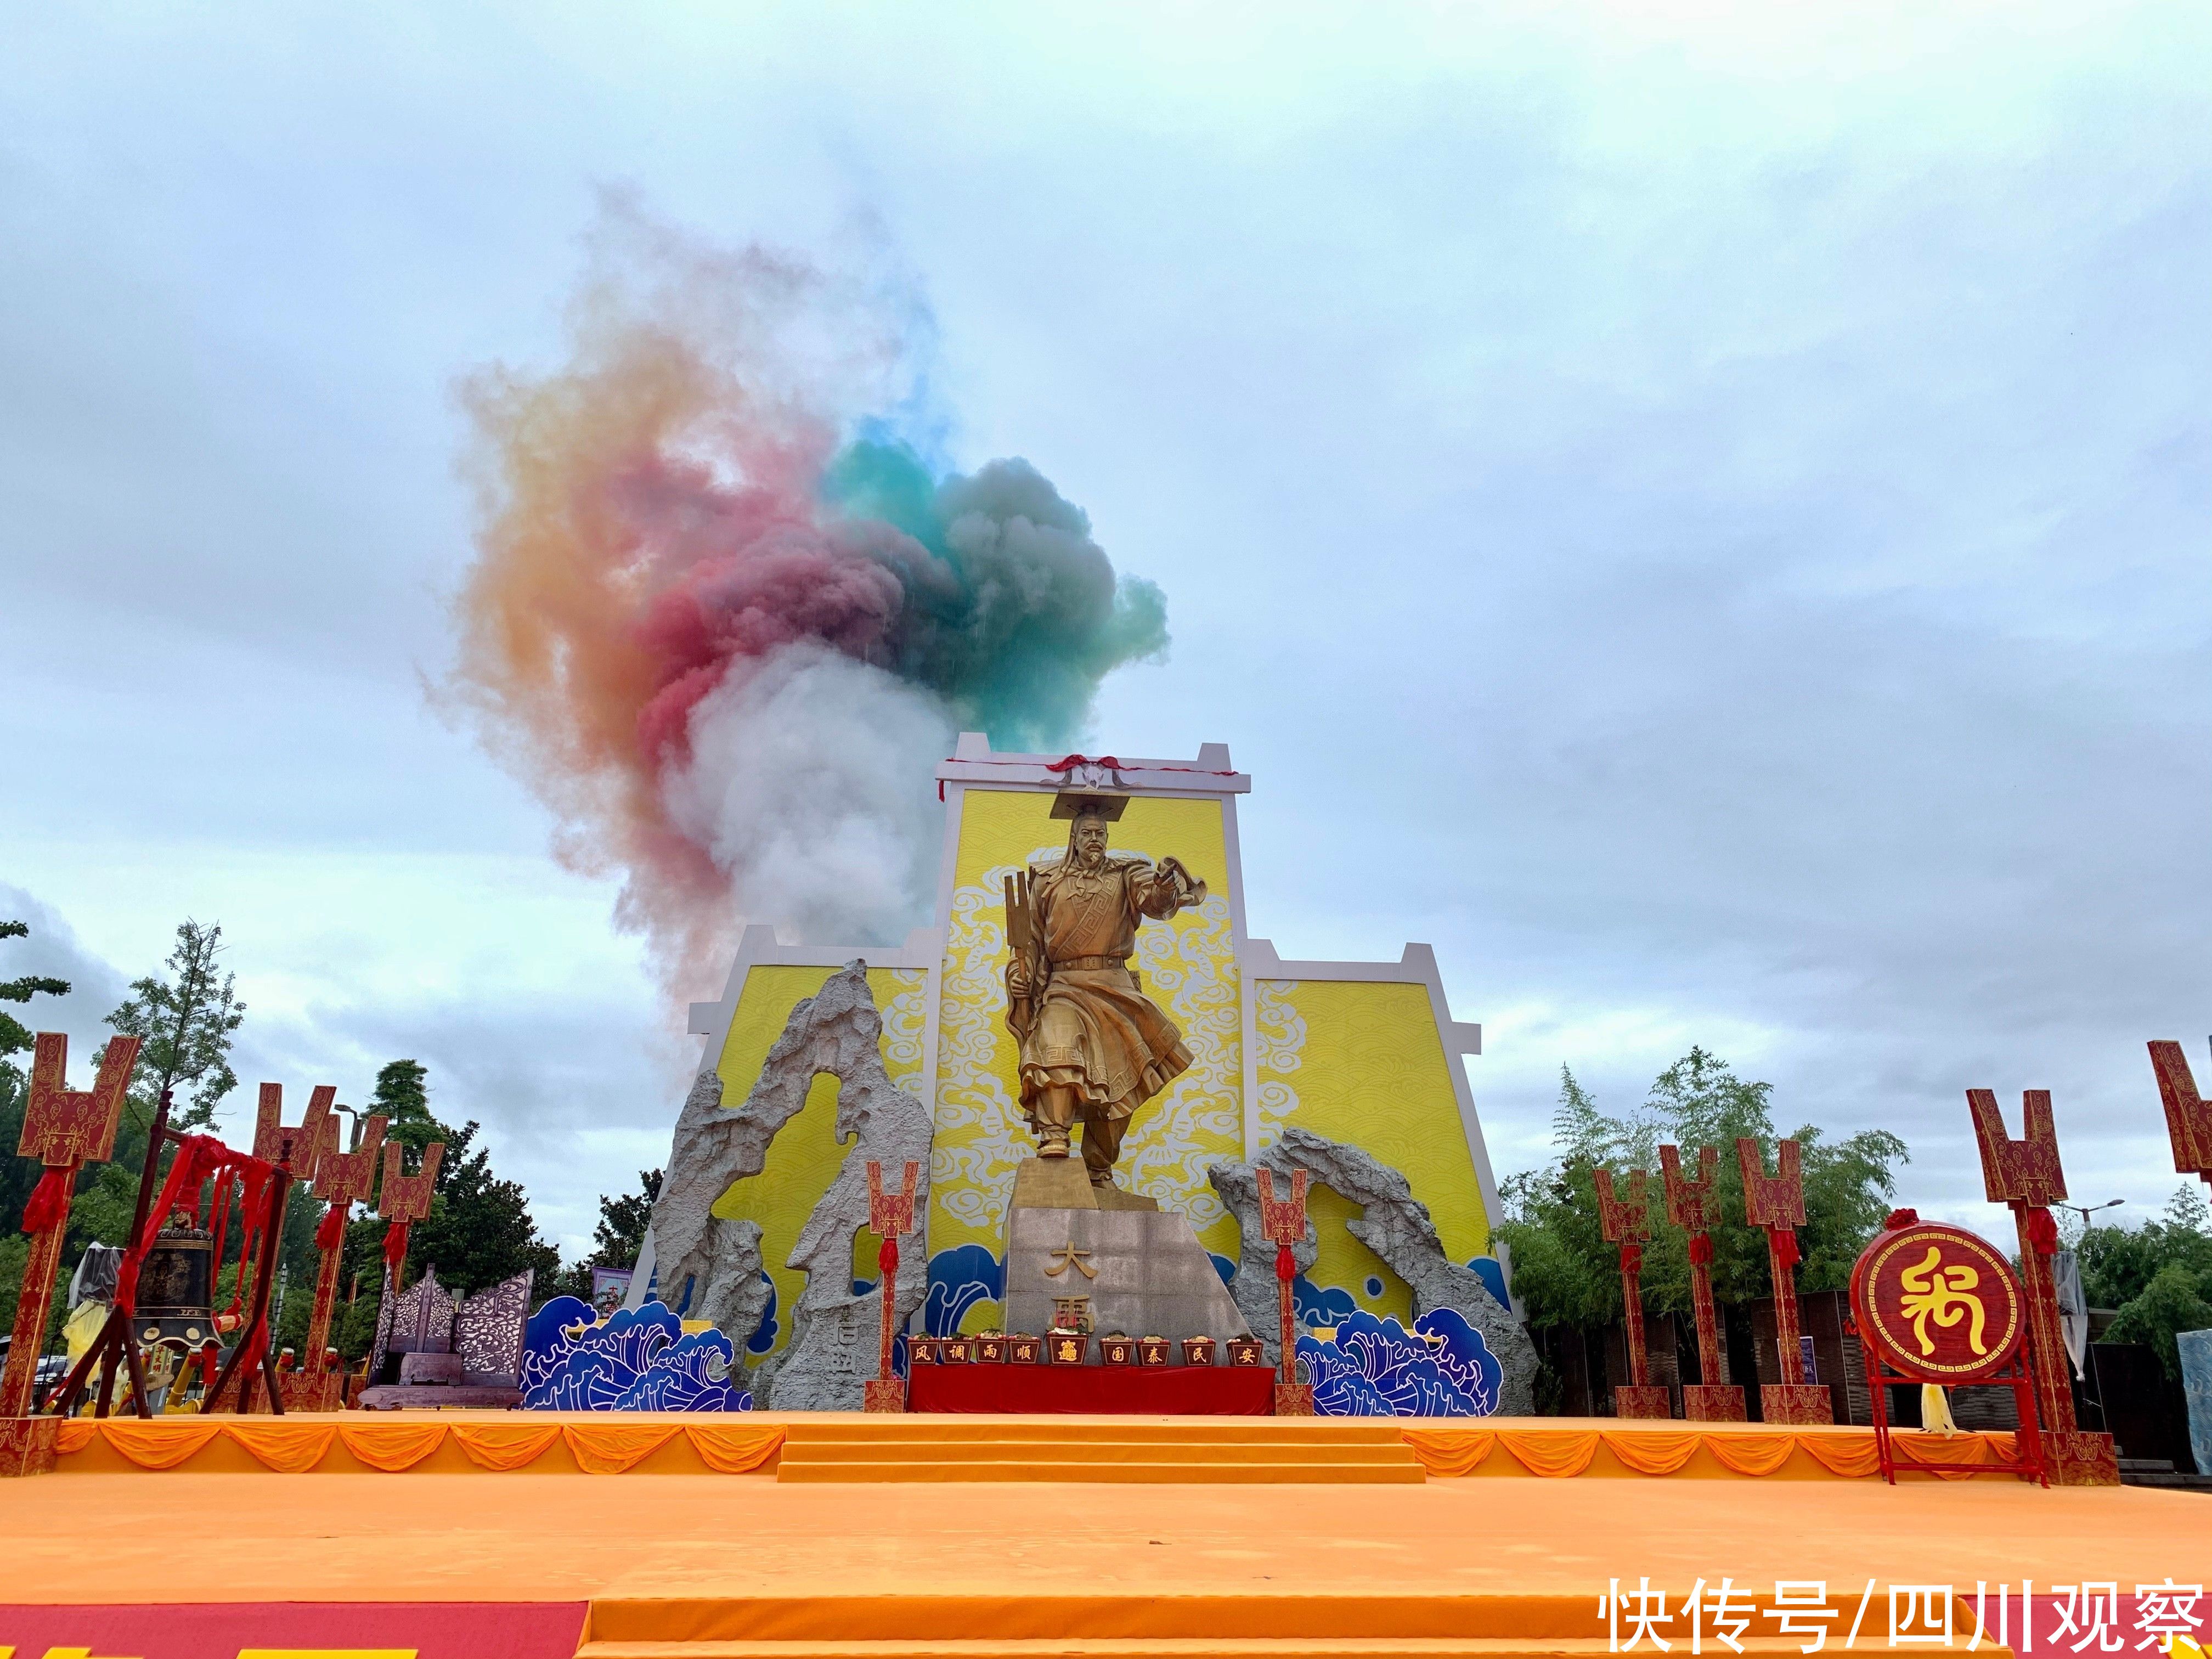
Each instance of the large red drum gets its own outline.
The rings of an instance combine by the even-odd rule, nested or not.
[[[1861,1333],[1893,1370],[1915,1381],[1953,1386],[1987,1380],[2010,1361],[2024,1334],[2025,1302],[2019,1281],[2005,1255],[1982,1237],[1958,1227],[1915,1218],[1882,1231],[1871,1241],[1853,1268],[1851,1304]]]

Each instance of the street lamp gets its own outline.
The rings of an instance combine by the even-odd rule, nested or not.
[[[2125,1200],[2118,1198],[2096,1206],[2084,1206],[2064,1203],[2056,1203],[2051,1207],[2063,1208],[2077,1213],[2082,1217],[2085,1240],[2091,1227],[2089,1217],[2097,1212],[2124,1205]]]

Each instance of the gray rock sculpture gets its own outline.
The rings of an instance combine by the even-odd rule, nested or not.
[[[1208,1180],[1237,1219],[1241,1232],[1240,1263],[1230,1289],[1253,1328],[1267,1344],[1270,1361],[1279,1363],[1276,1246],[1261,1237],[1255,1166],[1269,1168],[1279,1194],[1295,1169],[1305,1168],[1313,1181],[1364,1208],[1363,1217],[1346,1225],[1409,1286],[1415,1318],[1436,1307],[1451,1307],[1480,1332],[1501,1367],[1500,1415],[1533,1415],[1537,1355],[1522,1322],[1498,1301],[1474,1271],[1446,1255],[1426,1206],[1413,1198],[1407,1177],[1363,1151],[1292,1126],[1255,1164],[1227,1163],[1212,1166]],[[1304,1238],[1292,1249],[1299,1273],[1309,1273],[1318,1255],[1318,1242],[1310,1217]]]
[[[755,1372],[750,1384],[762,1407],[789,1410],[860,1410],[864,1381],[876,1374],[882,1286],[856,1297],[850,1287],[853,1240],[868,1221],[867,1162],[880,1161],[887,1183],[897,1184],[908,1159],[920,1164],[916,1219],[926,1214],[933,1125],[924,1103],[890,1082],[878,1048],[882,1021],[858,959],[836,973],[815,996],[797,1003],[743,1105],[725,1111],[719,1077],[702,1072],[687,1098],[653,1221],[661,1297],[681,1309],[690,1291],[688,1317],[712,1319],[741,1352],[765,1310],[767,1293],[756,1223],[714,1218],[711,1207],[735,1180],[760,1174],[775,1135],[802,1109],[815,1078],[826,1073],[840,1079],[836,1139],[853,1143],[830,1188],[808,1219],[786,1264],[807,1273],[806,1285],[792,1313],[791,1340]],[[927,1265],[918,1233],[902,1244],[894,1307],[902,1329],[925,1297]]]
[[[653,1216],[657,1258],[677,1270],[658,1269],[663,1300],[690,1318],[705,1319],[728,1335],[742,1359],[745,1343],[764,1316],[771,1291],[759,1249],[760,1228],[755,1221],[714,1217],[710,1207],[739,1173],[757,1173],[775,1129],[761,1133],[761,1120],[721,1110],[721,1079],[711,1069],[700,1073],[690,1091],[675,1133],[672,1165]],[[749,1373],[734,1379],[740,1389],[752,1386]]]

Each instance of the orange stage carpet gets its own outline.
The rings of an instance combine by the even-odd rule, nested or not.
[[[816,1414],[722,1417],[527,1413],[349,1413],[330,1416],[79,1419],[63,1425],[58,1472],[77,1474],[185,1469],[198,1473],[734,1474],[772,1468],[783,1480],[1035,1480],[1407,1482],[1430,1477],[1672,1477],[1698,1479],[1869,1480],[1877,1473],[1872,1431],[1580,1419],[1520,1419],[1486,1425],[1364,1419]],[[1897,1436],[1899,1461],[2000,1462],[2009,1454],[2009,1434],[1924,1435]]]
[[[1052,1419],[1071,1439],[1054,1484],[793,1480],[775,1470],[867,1433],[911,1432],[913,1419],[760,1418],[707,1425],[653,1418],[615,1424],[490,1415],[179,1424],[215,1432],[155,1473],[127,1456],[134,1425],[101,1425],[62,1460],[60,1473],[0,1486],[0,1646],[21,1642],[23,1658],[64,1644],[141,1659],[234,1659],[242,1649],[298,1644],[447,1659],[981,1659],[987,1655],[1318,1659],[1322,1654],[1595,1659],[1607,1651],[1597,1599],[1612,1578],[1681,1592],[1727,1577],[1765,1606],[1778,1580],[1820,1580],[1845,1624],[1865,1595],[1870,1623],[1856,1649],[1885,1650],[1890,1585],[1948,1585],[1963,1600],[1954,1647],[1965,1647],[1977,1580],[2018,1584],[2201,1583],[2212,1555],[2212,1504],[2192,1493],[2124,1489],[2039,1490],[2009,1478],[1887,1486],[1834,1468],[1854,1431],[1699,1431],[1685,1453],[1685,1425],[1522,1425],[1410,1431],[1431,1479],[1297,1486],[1084,1478],[1118,1447],[1159,1462],[1159,1443],[1127,1419]],[[1035,1462],[1043,1419],[957,1420],[1006,1438],[935,1442],[956,1460],[1008,1444]],[[311,1473],[275,1474],[254,1432],[282,1429],[319,1455]],[[1388,1424],[1274,1424],[1340,1453]],[[1802,1646],[1752,1632],[1750,1659],[1786,1659]],[[753,1472],[701,1478],[767,1445]],[[1263,1463],[1284,1454],[1266,1438],[1249,1443]],[[580,1429],[631,1431],[619,1444]],[[380,1461],[410,1478],[374,1480]]]

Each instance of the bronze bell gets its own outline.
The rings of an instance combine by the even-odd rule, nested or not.
[[[158,1234],[142,1266],[138,1281],[134,1335],[141,1344],[170,1343],[192,1352],[217,1336],[211,1300],[215,1273],[212,1234],[179,1216]]]

